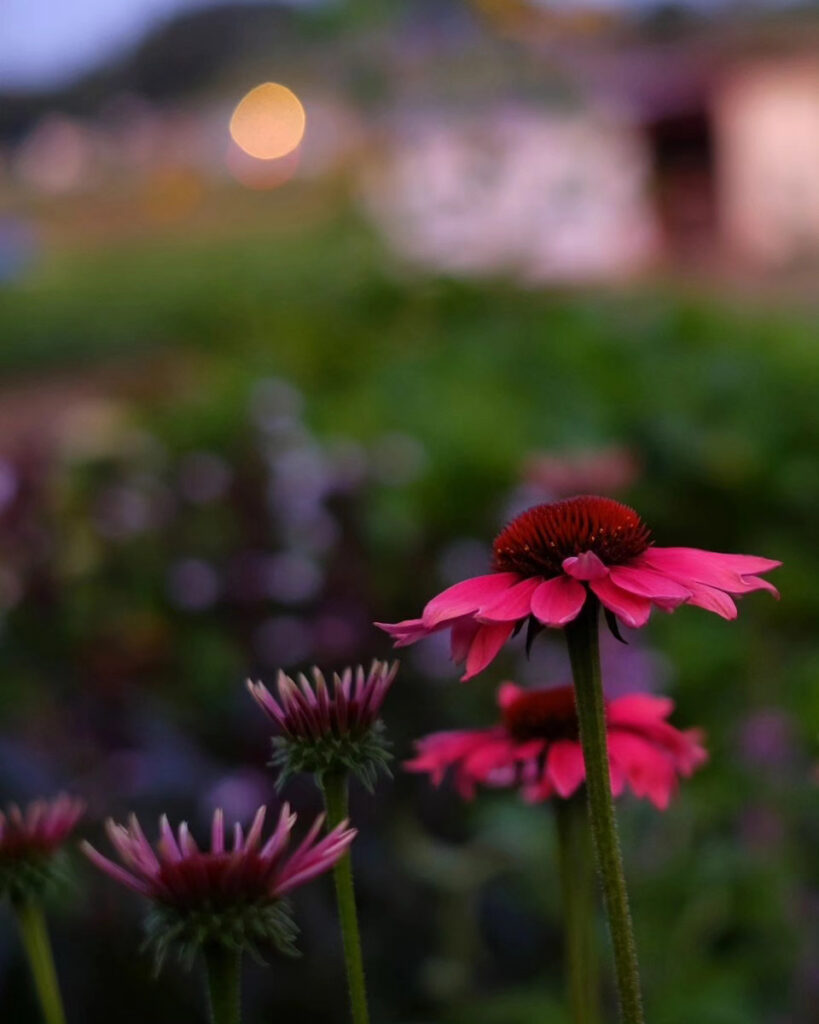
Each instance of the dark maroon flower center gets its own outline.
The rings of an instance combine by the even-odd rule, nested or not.
[[[27,858],[35,858],[50,855],[60,843],[63,837],[56,837],[52,842],[41,836],[35,836],[24,830],[18,831],[10,831],[5,834],[0,842],[0,861],[23,860]]]
[[[561,573],[563,560],[590,550],[607,565],[623,564],[645,551],[652,541],[650,531],[633,509],[612,499],[593,496],[580,496],[553,503],[537,505],[523,512],[505,527],[497,537],[493,545],[494,567],[497,571],[513,571],[525,576],[555,576]]]
[[[201,852],[187,855],[175,863],[163,862],[160,869],[158,879],[161,884],[163,901],[177,907],[191,909],[205,905],[215,908],[269,899],[269,865],[255,853],[240,854]]]
[[[555,740],[560,739],[578,739],[578,722],[576,713],[574,688],[570,685],[551,689],[537,689],[522,693],[502,709],[502,719],[504,726],[513,738],[520,741],[539,739]]]

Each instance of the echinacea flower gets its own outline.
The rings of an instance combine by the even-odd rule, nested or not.
[[[631,628],[645,625],[654,606],[669,613],[682,604],[695,605],[732,620],[738,613],[731,596],[764,589],[778,596],[775,586],[759,576],[779,566],[781,562],[756,556],[717,553],[693,548],[654,546],[649,529],[633,509],[610,498],[584,495],[530,508],[511,521],[494,540],[494,572],[458,582],[433,598],[425,607],[421,617],[391,624],[375,623],[393,638],[397,647],[409,645],[438,630],[451,629],[452,659],[465,663],[465,681],[489,666],[511,635],[528,622],[531,638],[542,626],[561,628],[574,621],[589,598],[600,600],[612,628],[616,628],[614,617]]]
[[[82,800],[65,794],[61,794],[52,800],[38,799],[22,809],[14,803],[0,813],[0,897],[7,896],[14,901],[41,894],[57,874],[55,860],[65,842],[71,834],[84,811],[85,805]]]
[[[282,898],[291,891],[332,868],[348,848],[356,833],[345,820],[319,840],[325,815],[318,816],[301,844],[288,856],[287,849],[296,818],[286,803],[282,808],[276,828],[265,842],[262,837],[266,808],[260,807],[246,836],[238,823],[234,826],[232,844],[227,849],[223,813],[217,809],[212,820],[210,849],[200,849],[183,821],[175,835],[165,815],[160,820],[160,838],[153,849],[134,815],[126,827],[109,820],[105,828],[123,866],[111,861],[86,842],[82,848],[90,860],[109,876],[149,899],[154,909],[147,925],[160,962],[171,944],[178,943],[184,958],[189,961],[201,947],[217,945],[231,949],[256,951],[259,944],[271,942],[281,951],[293,955],[296,927]]]
[[[356,773],[368,788],[372,789],[378,769],[386,766],[390,756],[379,717],[384,699],[396,676],[399,664],[374,661],[367,673],[361,665],[333,675],[332,691],[318,667],[313,669],[314,683],[300,673],[295,681],[280,670],[277,680],[278,700],[259,682],[247,681],[249,692],[280,731],[273,741],[273,764],[282,770],[280,781],[297,772],[312,772],[320,775],[335,771]]]
[[[585,781],[585,766],[580,740],[573,687],[526,689],[506,682],[497,691],[501,722],[486,729],[434,733],[417,741],[417,755],[404,766],[408,771],[428,773],[436,786],[451,769],[459,792],[465,799],[473,796],[477,783],[493,787],[520,786],[525,799],[535,803],[553,796],[570,798]],[[650,800],[658,809],[666,809],[676,788],[679,775],[686,777],[707,760],[700,730],[680,731],[667,721],[674,707],[671,699],[643,694],[632,694],[605,702],[611,789],[616,797],[628,786],[636,796]]]

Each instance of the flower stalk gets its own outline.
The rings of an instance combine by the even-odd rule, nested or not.
[[[240,1024],[240,1004],[241,953],[218,943],[205,947],[203,951],[205,962],[209,1002],[210,1024]]]
[[[351,857],[348,849],[333,867],[333,874],[343,945],[352,1020],[354,1024],[369,1024],[369,1017],[362,952],[355,899]],[[331,829],[340,822],[348,819],[348,778],[346,772],[325,772],[321,777],[327,815],[327,826]]]
[[[568,800],[556,801],[554,805],[557,825],[558,855],[564,925],[564,954],[566,966],[568,1003],[573,1024],[600,1024],[598,969],[594,931],[595,896],[594,865],[585,802],[576,796]]]
[[[576,695],[576,703],[585,767],[589,816],[597,864],[612,941],[622,1024],[640,1024],[644,1023],[638,964],[611,789],[605,711],[599,653],[598,620],[599,603],[590,595],[577,618],[565,627]]]
[[[25,899],[13,902],[24,948],[26,952],[45,1024],[65,1024],[65,1016],[48,933],[44,915],[40,904],[31,899]]]

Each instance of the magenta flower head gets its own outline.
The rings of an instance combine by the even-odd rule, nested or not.
[[[335,772],[356,774],[367,788],[372,791],[379,769],[386,770],[391,757],[380,716],[383,701],[396,676],[399,664],[374,661],[367,673],[361,665],[334,675],[331,690],[319,668],[313,668],[314,683],[300,673],[296,681],[280,671],[277,680],[278,699],[274,698],[262,683],[248,681],[249,692],[280,731],[273,741],[273,765],[281,769],[280,784],[297,772],[312,772],[319,776]]]
[[[155,849],[148,843],[136,817],[132,815],[126,828],[109,819],[105,828],[123,866],[106,858],[87,842],[82,849],[93,863],[112,878],[146,897],[153,906],[147,922],[149,944],[154,947],[159,965],[171,946],[176,946],[185,962],[190,963],[201,948],[219,946],[236,951],[246,950],[258,956],[258,947],[269,943],[290,956],[297,953],[294,942],[298,931],[283,896],[328,870],[345,853],[356,833],[345,821],[318,840],[325,816],[318,817],[301,843],[288,856],[287,849],[296,817],[285,803],[274,831],[266,841],[262,837],[266,808],[260,807],[246,836],[238,822],[234,827],[230,850],[226,841],[223,814],[219,809],[213,815],[210,849],[200,849],[183,821],[175,835],[165,816],[160,819],[160,836]]]
[[[85,808],[84,801],[61,793],[52,801],[41,799],[28,804],[24,810],[13,804],[0,813],[0,897],[6,896],[14,902],[41,895],[60,875],[60,855],[64,844],[73,831]]]
[[[460,582],[439,594],[426,605],[421,617],[392,624],[378,623],[402,647],[439,630],[451,629],[453,660],[465,663],[464,681],[474,676],[492,662],[511,635],[528,623],[528,642],[544,627],[560,628],[575,620],[588,599],[599,601],[616,636],[618,620],[631,628],[645,625],[654,606],[669,613],[682,604],[695,605],[732,620],[738,613],[731,596],[764,589],[778,597],[777,589],[760,575],[780,566],[779,561],[753,556],[716,553],[692,548],[655,548],[649,529],[633,509],[606,497],[580,496],[527,509],[504,528],[494,541],[494,572]]]
[[[465,798],[472,798],[477,783],[492,787],[519,787],[526,800],[534,803],[555,796],[569,799],[585,781],[585,766],[579,735],[574,689],[572,685],[548,689],[523,689],[513,683],[503,683],[497,695],[501,722],[487,729],[440,732],[417,741],[417,755],[404,766],[408,771],[427,773],[436,786],[451,769],[459,792]],[[707,760],[700,730],[679,731],[667,721],[674,703],[666,698],[634,693],[606,702],[606,718],[611,786],[616,797],[628,786],[636,796],[650,800],[659,809],[667,808],[680,776],[687,777]]]

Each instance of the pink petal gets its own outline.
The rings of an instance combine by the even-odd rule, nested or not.
[[[215,854],[222,854],[224,851],[224,815],[222,809],[220,808],[215,810],[212,821],[211,836],[211,851]]]
[[[625,773],[629,784],[636,796],[648,798],[658,809],[665,810],[676,787],[676,776],[671,758],[644,738],[618,730],[611,730],[608,736],[610,759],[618,764]]]
[[[588,581],[605,577],[609,571],[607,567],[594,552],[586,551],[577,556],[572,556],[565,559],[562,564],[563,571],[578,580]]]
[[[497,701],[498,707],[504,709],[517,700],[520,695],[524,692],[523,688],[512,682],[505,682],[498,688]]]
[[[509,588],[499,597],[490,602],[486,605],[482,605],[477,616],[480,621],[491,622],[505,622],[514,621],[528,617],[530,613],[531,597],[542,581],[537,578],[523,580]]]
[[[625,773],[619,763],[611,757],[611,753],[609,750],[609,766],[610,784],[613,797],[617,798],[622,795],[625,788],[626,780]]]
[[[245,845],[246,851],[255,851],[260,844],[262,831],[266,814],[266,806],[261,806],[257,811],[248,834]]]
[[[513,632],[514,624],[510,623],[480,625],[475,635],[470,646],[466,661],[466,670],[461,680],[466,681],[480,672],[492,662]]]
[[[453,623],[451,631],[451,658],[457,665],[466,661],[472,642],[481,625],[473,618],[468,616]]]
[[[726,619],[732,620],[737,618],[737,609],[733,600],[721,590],[713,587],[694,583],[692,587],[692,596],[687,603],[714,612]]]
[[[167,815],[163,814],[160,818],[160,838],[157,845],[162,860],[168,863],[176,863],[182,859],[182,854],[178,846],[171,827],[168,820]]]
[[[671,714],[674,708],[674,702],[670,698],[654,696],[647,694],[630,694],[610,701],[607,708],[607,721],[610,726],[615,724],[639,726],[647,722],[651,723],[664,720]]]
[[[651,611],[651,601],[646,598],[640,597],[622,589],[614,584],[610,578],[590,581],[589,586],[603,604],[607,608],[620,618],[628,626],[635,628],[642,627],[648,621]]]
[[[582,749],[579,743],[571,740],[561,740],[554,743],[549,747],[546,764],[546,771],[558,794],[565,798],[571,796],[585,780],[585,767]]]
[[[410,619],[395,623],[389,623],[375,622],[374,625],[388,633],[395,642],[396,647],[408,646],[425,637],[433,631],[426,627],[421,619]]]
[[[440,785],[447,771],[474,750],[486,742],[487,738],[501,734],[499,729],[486,730],[456,731],[435,733],[416,741],[417,756],[404,763],[404,769],[413,772],[423,772],[429,774],[433,785]]]
[[[555,789],[546,771],[543,776],[536,781],[528,784],[523,788],[523,798],[528,803],[538,803],[546,800],[555,794]]]
[[[476,780],[485,783],[490,782],[492,774],[502,768],[514,768],[516,764],[515,750],[516,746],[515,741],[504,733],[488,734],[480,745],[476,745],[465,757],[463,763],[463,770],[470,776]]]
[[[631,563],[634,567],[642,565],[667,574],[686,584],[690,580],[731,592],[741,592],[734,589],[743,586],[743,577],[756,575],[777,568],[782,563],[774,560],[753,556],[725,554],[692,548],[661,548],[651,547]]]
[[[282,807],[276,827],[262,848],[259,855],[262,860],[272,861],[286,846],[289,840],[292,829],[297,819],[295,814],[291,814],[289,804],[285,803]]]
[[[448,588],[430,601],[423,610],[422,619],[423,625],[428,629],[441,623],[476,611],[482,606],[497,598],[521,579],[517,573],[509,572],[499,572],[468,579]]]
[[[691,596],[691,590],[676,581],[661,573],[645,568],[636,568],[625,566],[618,566],[611,569],[610,578],[617,586],[636,595],[653,600],[659,599],[666,603],[671,602],[681,604]]]
[[[151,895],[152,889],[148,882],[138,878],[105,857],[87,842],[83,841],[81,845],[81,849],[85,856],[101,870],[120,883],[143,895]]]
[[[531,602],[531,611],[538,620],[548,626],[559,627],[573,620],[579,613],[586,599],[586,590],[582,584],[568,576],[559,576],[541,583],[533,594]]]

